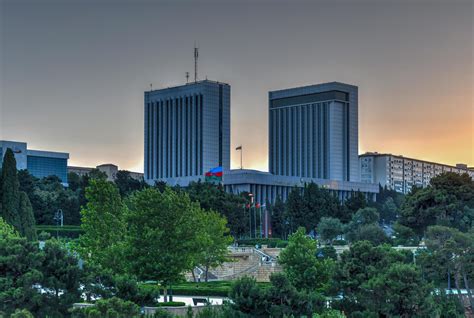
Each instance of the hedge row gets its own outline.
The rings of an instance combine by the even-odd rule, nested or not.
[[[161,302],[157,304],[160,307],[168,306],[171,307],[181,307],[185,306],[185,302],[178,302],[174,301],[170,301],[168,302]]]
[[[185,282],[177,284],[171,286],[172,292],[173,295],[198,296],[214,296],[227,297],[232,287],[233,281],[214,281],[212,282]],[[156,285],[147,283],[142,285],[143,288],[148,289],[160,289],[160,294],[163,294],[163,289]],[[257,283],[264,287],[269,283]]]
[[[49,233],[52,237],[56,237],[56,235],[63,238],[78,238],[81,233],[82,235],[83,231],[79,226],[70,226],[72,225],[60,227],[52,225],[40,225],[36,226],[36,228],[38,235],[42,232],[44,232]]]

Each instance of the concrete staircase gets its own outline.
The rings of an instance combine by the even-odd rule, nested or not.
[[[276,257],[279,253],[279,249],[256,249],[252,247],[230,247],[228,257],[230,261],[224,263],[218,267],[209,269],[209,281],[224,280],[234,280],[244,276],[252,276],[258,281],[264,282],[268,281],[271,274],[275,272],[281,271],[281,267],[276,263]],[[200,277],[201,282],[205,279],[203,269],[197,268],[196,267],[195,272],[196,278]],[[190,272],[186,276],[187,281],[193,281],[192,274]]]

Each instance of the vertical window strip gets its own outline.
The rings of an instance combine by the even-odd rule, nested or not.
[[[185,129],[185,165],[184,174],[185,176],[189,176],[189,172],[188,168],[189,164],[189,143],[188,134],[189,118],[188,99],[187,95],[184,99],[185,103],[185,123],[184,127]]]
[[[178,174],[179,166],[178,168],[179,158],[180,149],[179,144],[179,134],[178,136],[179,129],[179,98],[175,98],[174,117],[173,119],[174,123],[174,144],[175,150],[173,155],[174,157],[174,176],[178,178]]]
[[[199,114],[198,113],[197,96],[195,94],[193,97],[194,101],[193,102],[195,116],[194,120],[195,120],[194,126],[195,128],[194,132],[195,136],[195,148],[194,159],[195,157],[194,164],[194,171],[195,175],[199,175],[198,164],[198,160],[199,156],[198,155],[199,151],[198,146],[199,139],[198,130],[198,118]]]
[[[199,147],[200,149],[199,153],[200,157],[200,174],[202,177],[203,173],[203,96],[204,95],[200,94],[200,118],[199,116],[200,121],[199,126],[200,124],[200,143]]]
[[[146,151],[146,163],[145,170],[146,168],[145,175],[146,173],[146,178],[150,178],[149,169],[150,159],[149,161],[150,149],[150,145],[149,130],[150,132],[149,123],[149,103],[147,103],[145,109],[145,122],[146,120],[145,127],[146,148],[145,153]]]
[[[350,179],[351,168],[350,165],[350,146],[351,148],[350,141],[350,116],[349,109],[350,105],[351,104],[347,103],[345,104],[346,122],[346,160],[347,172],[347,176],[346,180],[349,181]]]
[[[219,155],[219,161],[218,165],[221,166],[223,165],[223,85],[220,84],[219,87],[219,152],[218,157]],[[201,106],[202,104],[202,96],[201,94]]]

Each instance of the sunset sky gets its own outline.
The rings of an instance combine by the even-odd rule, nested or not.
[[[231,84],[232,133],[232,167],[239,167],[239,155],[233,149],[242,143],[244,150],[244,167],[268,170],[267,91],[333,81],[345,82],[359,86],[359,153],[370,151],[385,152],[449,164],[464,163],[474,167],[474,55],[474,2],[470,0],[403,0],[395,1],[373,0],[305,1],[255,0],[175,1],[113,0],[2,0],[0,7],[0,139],[24,141],[33,149],[70,152],[70,165],[92,166],[112,162],[124,169],[143,171],[143,94],[152,82],[155,89],[185,83],[185,71],[193,72],[193,46],[196,41],[200,49],[199,76]]]

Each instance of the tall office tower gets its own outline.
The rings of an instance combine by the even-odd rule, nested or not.
[[[337,180],[344,181],[359,181],[358,146],[358,87],[337,82],[321,84],[269,92],[269,163],[270,173],[278,175]]]
[[[230,169],[230,85],[208,80],[204,80],[179,86],[145,92],[145,122],[144,177],[146,182],[164,181],[172,185],[186,186],[189,182],[204,178],[204,174],[211,169],[218,166],[222,166],[225,172]]]

